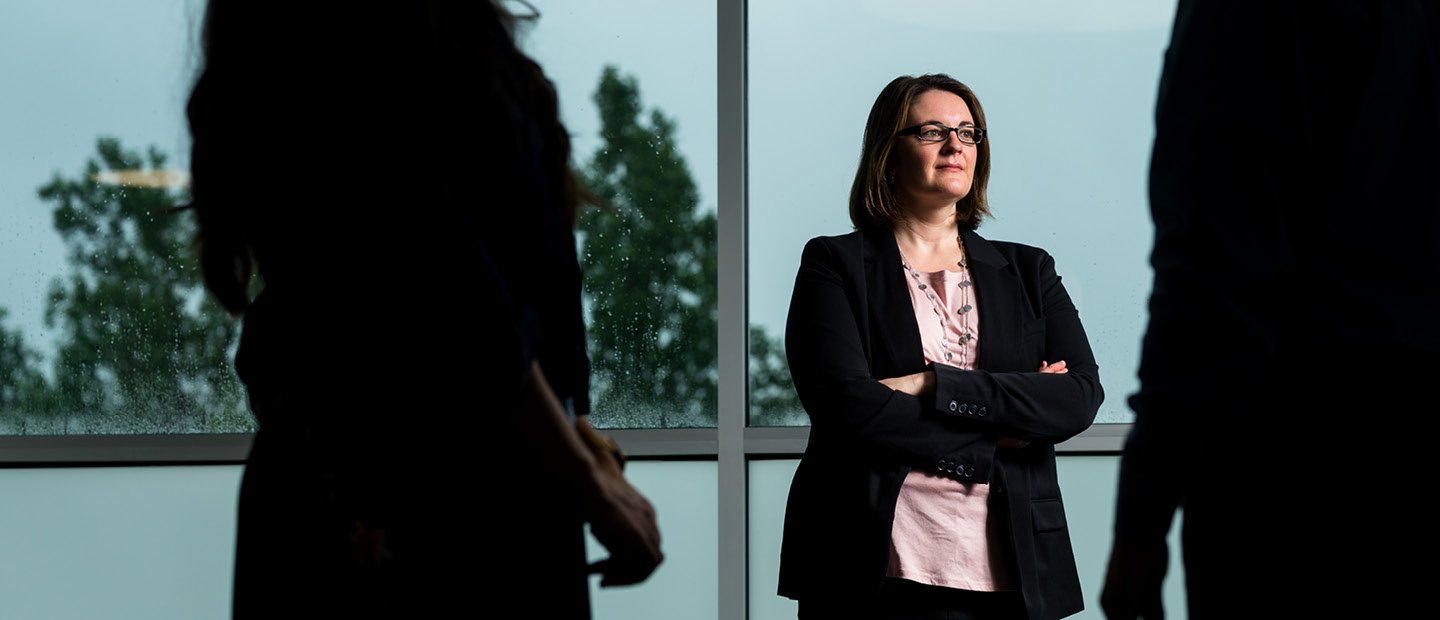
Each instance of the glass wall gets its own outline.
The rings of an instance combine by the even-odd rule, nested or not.
[[[0,619],[203,620],[229,618],[237,492],[242,470],[236,466],[185,466],[181,467],[109,467],[41,469],[0,469],[0,496],[6,499],[0,514]],[[651,579],[638,586],[599,589],[597,576],[592,583],[592,604],[596,620],[707,620],[716,618],[716,479],[714,462],[647,462],[632,462],[627,468],[631,481],[654,503],[664,535],[665,561]],[[597,559],[605,555],[592,538],[589,558]]]
[[[558,88],[564,121],[573,136],[574,160],[592,190],[609,203],[609,207],[588,209],[580,219],[581,264],[584,269],[591,358],[594,371],[595,425],[610,428],[715,427],[717,418],[716,151],[716,17],[714,4],[652,0],[601,3],[573,1],[536,3],[541,17],[522,33],[522,44],[542,65]]]
[[[751,618],[793,618],[794,604],[774,595],[784,497],[805,429],[714,430],[723,416],[742,415],[754,427],[808,425],[792,390],[782,347],[785,315],[801,249],[809,237],[848,233],[847,201],[867,112],[877,92],[896,75],[944,71],[972,86],[986,106],[993,160],[990,219],[979,231],[987,237],[1041,246],[1052,254],[1090,335],[1108,395],[1100,422],[1127,422],[1150,276],[1146,260],[1151,237],[1145,192],[1155,88],[1174,3],[1128,0],[1103,3],[898,0],[752,2],[746,7],[745,32],[726,33],[716,12],[743,2],[532,0],[540,15],[519,37],[557,85],[578,171],[608,206],[585,211],[578,230],[595,376],[596,424],[630,430],[628,449],[652,436],[687,445],[684,452],[640,451],[650,457],[684,456],[698,461],[635,461],[628,474],[659,508],[668,559],[652,580],[638,587],[595,591],[597,618],[717,618],[723,601],[746,599]],[[182,109],[197,62],[195,39],[204,0],[8,0],[0,9],[0,280],[0,435],[246,432],[252,427],[230,368],[235,326],[206,300],[192,271],[187,218],[165,217],[165,209],[186,200],[188,140]],[[1061,466],[1088,597],[1097,591],[1113,493],[1113,462],[1064,457]],[[748,340],[717,338],[717,260],[744,255]],[[720,187],[720,136],[745,136],[745,181]],[[747,50],[746,83],[720,83],[719,53],[739,38]],[[748,410],[720,412],[717,397],[720,373],[749,382]],[[717,114],[717,100],[736,91],[746,92],[743,127]],[[23,522],[52,543],[94,524],[51,525],[39,518]],[[718,368],[716,351],[728,345],[748,348],[745,368]],[[745,238],[720,246],[718,224],[745,220]],[[43,545],[26,548],[26,570],[47,553]],[[747,549],[738,571],[723,558],[738,546]],[[721,474],[743,466],[744,483]],[[205,586],[220,593],[228,572]]]
[[[198,62],[198,34],[204,0],[136,0],[125,3],[17,0],[0,8],[0,139],[6,146],[0,157],[0,285],[0,435],[244,432],[254,429],[229,362],[237,325],[206,298],[194,269],[190,217],[166,210],[187,200],[188,136],[182,111]],[[594,375],[595,423],[610,428],[715,427],[716,417],[716,215],[715,12],[713,6],[645,0],[620,3],[542,2],[540,17],[522,30],[522,44],[541,62],[559,90],[565,122],[574,135],[574,162],[592,190],[609,204],[583,213],[579,232]]]
[[[221,620],[230,617],[237,497],[241,471],[237,466],[110,467],[106,468],[0,469],[0,497],[6,498],[0,518],[0,618],[62,620]]]

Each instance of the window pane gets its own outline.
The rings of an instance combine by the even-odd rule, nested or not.
[[[0,285],[0,434],[248,432],[252,426],[229,362],[234,323],[205,299],[191,253],[190,217],[166,211],[186,199],[188,139],[183,113],[198,50],[194,37],[204,8],[201,0],[149,0],[121,3],[73,1],[13,0],[0,7],[0,143],[7,145],[0,153]]]
[[[1096,5],[1049,1],[1043,8],[996,1],[963,3],[917,1],[841,3],[808,0],[748,5],[749,307],[752,335],[752,369],[758,356],[784,368],[780,342],[799,255],[809,237],[849,233],[848,200],[868,110],[880,90],[896,76],[943,72],[973,87],[986,109],[992,158],[989,198],[993,217],[978,231],[987,238],[1041,246],[1055,257],[1058,271],[1080,312],[1098,361],[1107,397],[1098,422],[1129,422],[1125,397],[1137,388],[1135,374],[1151,275],[1147,263],[1151,234],[1145,190],[1157,81],[1174,5],[1133,0]],[[752,375],[751,425],[807,424],[795,405],[785,405],[776,386],[789,377]],[[797,127],[816,128],[797,141]]]
[[[715,427],[716,421],[716,172],[715,9],[714,4],[632,0],[618,3],[554,2],[540,4],[541,19],[522,33],[522,41],[557,86],[564,120],[573,137],[574,160],[593,191],[611,204],[609,208],[591,208],[582,215],[579,230],[594,381],[595,424],[610,428]]]
[[[163,215],[164,209],[185,200],[185,175],[189,145],[182,112],[196,60],[194,39],[204,0],[152,0],[116,6],[102,3],[21,1],[0,7],[0,80],[8,93],[0,102],[0,138],[9,146],[0,157],[0,215],[8,222],[0,235],[0,434],[247,431],[252,427],[229,363],[234,325],[206,300],[191,266],[189,217]],[[608,427],[695,427],[715,424],[715,174],[714,7],[684,3],[630,2],[622,6],[573,3],[542,7],[542,18],[521,36],[557,84],[566,121],[574,135],[574,159],[594,191],[612,206],[585,212],[580,228],[595,375],[596,423]],[[685,50],[683,54],[656,54],[658,49]]]
[[[795,619],[798,607],[795,601],[778,595],[779,564],[786,502],[791,481],[800,461],[792,459],[750,460],[748,467],[748,501],[750,526],[747,546],[749,583],[748,618],[755,620]]]

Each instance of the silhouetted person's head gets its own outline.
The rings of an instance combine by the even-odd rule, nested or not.
[[[260,0],[210,0],[205,14],[202,38],[203,63],[187,108],[192,138],[192,185],[204,279],[213,296],[232,313],[240,314],[249,303],[247,288],[257,262],[263,271],[288,261],[333,279],[372,265],[385,252],[387,239],[361,238],[391,222],[397,236],[422,226],[436,196],[477,192],[474,186],[503,178],[509,183],[489,183],[488,195],[523,206],[559,200],[573,219],[576,189],[569,167],[569,137],[559,120],[555,91],[538,66],[514,45],[515,19],[493,2],[395,0],[357,3]]]

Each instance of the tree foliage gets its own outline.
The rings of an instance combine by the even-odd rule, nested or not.
[[[135,186],[130,179],[163,169],[167,158],[153,146],[145,155],[125,151],[116,139],[99,139],[96,158],[89,160],[78,178],[55,177],[38,190],[41,200],[53,204],[54,227],[66,245],[69,272],[51,283],[45,315],[46,325],[61,334],[52,362],[53,380],[42,386],[29,385],[27,432],[172,433],[242,431],[251,427],[228,355],[236,323],[206,299],[194,257],[192,220],[174,209],[185,196],[168,186]]]
[[[590,350],[596,376],[596,421],[604,425],[642,427],[715,426],[717,401],[717,257],[715,212],[700,205],[697,186],[675,144],[676,124],[657,109],[645,114],[636,80],[606,66],[593,97],[600,115],[602,144],[592,156],[584,174],[589,188],[608,203],[608,208],[589,209],[582,214],[579,225],[584,244],[582,258],[589,304]],[[765,372],[752,379],[752,386],[765,394],[766,411],[799,411],[778,346],[759,329],[751,329],[752,342],[762,357],[751,364]]]
[[[44,398],[47,386],[38,366],[40,355],[27,346],[20,331],[7,329],[3,323],[8,314],[4,308],[0,308],[0,421],[7,417],[17,417],[19,412],[33,410],[44,405]]]
[[[622,77],[614,67],[606,67],[594,97],[600,113],[602,146],[591,158],[585,177],[589,188],[608,203],[608,208],[587,209],[578,222],[584,240],[582,262],[590,308],[589,340],[593,368],[596,373],[596,420],[611,426],[713,426],[716,418],[716,289],[715,214],[699,209],[697,188],[674,144],[674,123],[656,110],[643,119],[638,87],[634,79]]]
[[[230,362],[237,324],[205,296],[194,251],[192,219],[174,210],[186,197],[175,188],[116,184],[115,174],[163,170],[167,157],[152,147],[146,154],[125,151],[116,139],[99,139],[96,155],[75,179],[56,176],[38,190],[42,200],[53,205],[54,227],[66,245],[68,272],[51,283],[45,321],[60,334],[54,354],[43,357],[27,345],[19,331],[6,329],[0,307],[0,434],[235,432],[254,428]],[[594,380],[595,422],[608,427],[687,427],[717,424],[717,257],[715,212],[700,205],[697,186],[675,144],[676,123],[657,110],[644,111],[637,81],[607,66],[594,95],[602,123],[602,143],[583,169],[584,182],[609,206],[584,210],[578,222]],[[803,423],[778,339],[753,326],[749,331],[752,424]],[[49,374],[40,370],[48,356]]]

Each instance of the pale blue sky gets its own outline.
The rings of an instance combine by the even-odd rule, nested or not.
[[[195,0],[150,0],[122,3],[105,0],[6,0],[0,4],[0,306],[11,310],[6,326],[21,328],[32,347],[51,340],[41,322],[50,279],[62,273],[65,263],[64,248],[51,222],[52,205],[40,202],[35,191],[58,173],[70,178],[79,174],[86,159],[93,156],[98,136],[117,136],[128,149],[139,150],[152,144],[173,155],[182,166],[189,146],[183,123],[183,104],[192,71],[190,34],[199,20],[201,3]]]
[[[895,75],[944,71],[974,87],[987,109],[994,161],[990,189],[995,219],[981,227],[982,235],[1042,246],[1053,254],[1095,345],[1109,396],[1101,419],[1124,419],[1123,396],[1131,390],[1150,277],[1145,261],[1151,235],[1144,191],[1156,81],[1174,3],[1152,0],[998,2],[977,0],[756,1],[749,6],[750,320],[779,336],[800,250],[808,237],[849,231],[845,207],[866,114],[877,91]],[[156,144],[184,167],[187,145],[182,106],[193,70],[193,34],[202,1],[7,0],[0,4],[0,306],[11,309],[7,326],[21,328],[32,345],[48,341],[41,319],[48,282],[64,270],[63,248],[35,191],[55,174],[76,175],[101,135],[117,136],[132,150]],[[678,144],[699,186],[702,208],[716,208],[716,44],[714,2],[534,0],[543,17],[522,39],[560,88],[562,110],[581,161],[596,148],[597,120],[590,96],[605,63],[638,77],[644,103],[678,120]]]

